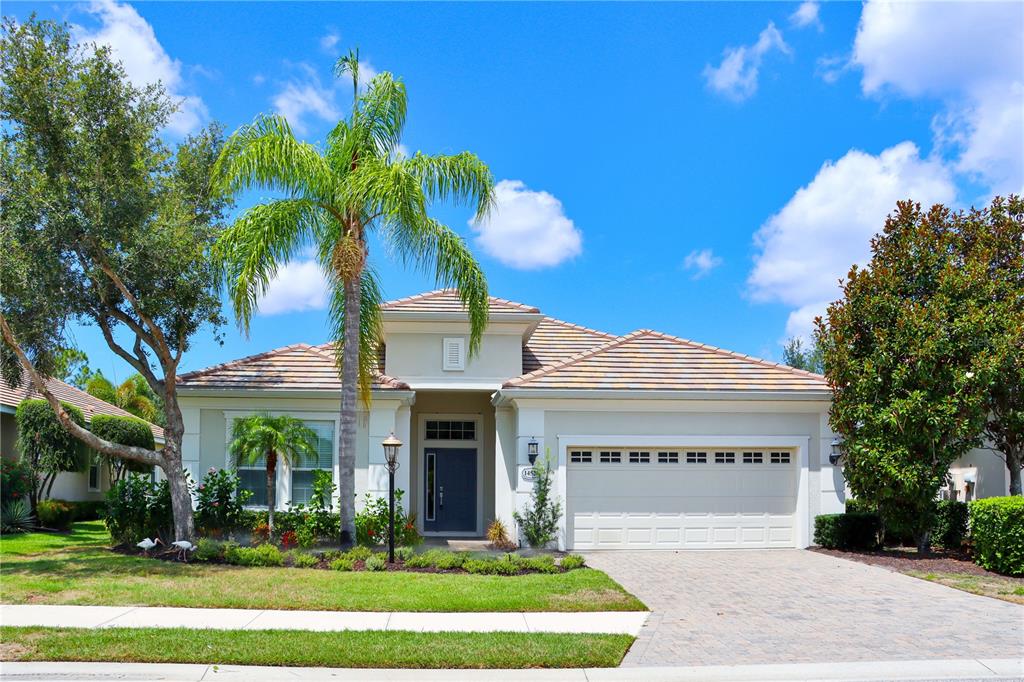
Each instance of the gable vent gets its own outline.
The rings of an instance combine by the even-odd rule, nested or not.
[[[443,355],[442,362],[443,370],[448,371],[461,371],[465,369],[465,339],[461,337],[448,337],[443,339]]]

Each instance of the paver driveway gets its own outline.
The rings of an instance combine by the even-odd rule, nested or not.
[[[1024,655],[1024,606],[981,597],[879,568],[802,550],[747,550],[743,551],[633,552],[588,552],[587,563],[606,572],[648,605],[653,613],[622,665],[704,665],[946,658],[1014,657]]]

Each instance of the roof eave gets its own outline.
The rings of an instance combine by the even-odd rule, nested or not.
[[[544,389],[534,388],[504,387],[495,392],[491,402],[498,407],[515,399],[579,399],[602,400],[713,400],[717,401],[756,400],[793,401],[830,401],[832,392],[827,389],[769,390],[658,390],[628,389]]]
[[[243,388],[233,387],[229,388],[205,386],[199,387],[178,386],[178,392],[184,397],[215,397],[220,398],[243,397],[324,398],[340,400],[340,393],[338,389],[289,389],[285,388],[277,389]],[[375,388],[371,390],[371,399],[395,399],[406,401],[410,404],[415,401],[415,390],[406,389]]]

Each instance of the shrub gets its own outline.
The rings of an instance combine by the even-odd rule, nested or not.
[[[1010,575],[1024,575],[1024,497],[1018,496],[978,499],[969,503],[970,525],[972,537],[974,542],[975,562],[984,568]]]
[[[254,544],[263,544],[269,542],[270,538],[270,529],[269,524],[265,521],[259,523],[254,527],[252,528],[251,539]]]
[[[223,559],[224,555],[224,544],[209,538],[200,538],[197,542],[196,548],[193,554],[194,559],[198,561],[219,561]]]
[[[877,514],[862,512],[849,512],[841,514],[818,515],[815,519],[814,542],[823,548],[849,550],[864,549],[868,550],[877,548],[881,524]]]
[[[540,555],[535,557],[520,558],[520,564],[524,570],[542,573],[556,573],[560,571],[555,563],[554,557],[550,555]]]
[[[510,560],[507,557],[500,560],[491,562],[492,563],[491,572],[498,575],[514,575],[520,572],[522,567],[518,561]]]
[[[389,507],[388,499],[384,497],[375,498],[367,492],[363,509],[356,513],[355,522],[357,544],[367,546],[379,546],[387,543],[388,537]],[[395,545],[412,546],[422,543],[422,538],[415,529],[415,514],[407,514],[401,504],[403,491],[395,490]]]
[[[106,503],[104,500],[89,500],[87,501],[75,501],[70,503],[74,511],[74,521],[82,521],[97,520],[103,518],[105,513]]]
[[[934,528],[932,532],[932,538],[935,543],[949,550],[959,550],[962,546],[967,533],[969,511],[967,502],[952,500],[939,500],[936,505],[936,519]]]
[[[294,547],[298,544],[296,531],[290,530],[285,532],[281,536],[281,547],[287,550]]]
[[[875,506],[858,498],[848,498],[845,503],[845,510],[847,513],[862,512],[876,513],[877,511]]]
[[[233,471],[211,467],[206,473],[196,490],[196,525],[207,532],[227,531],[242,527],[246,518],[244,504],[251,496],[251,492],[241,488],[240,480],[237,474]]]
[[[42,500],[37,503],[37,516],[42,527],[60,530],[68,530],[75,518],[75,510],[73,506],[66,501],[58,499],[50,499],[48,500]]]
[[[165,480],[155,485],[149,478],[138,475],[130,475],[126,478],[114,484],[106,493],[105,523],[116,544],[134,544],[143,538],[154,537],[168,538],[172,535],[173,519],[171,508],[169,486]]]
[[[99,437],[115,443],[140,447],[155,451],[155,443],[151,425],[145,421],[136,417],[112,415],[96,414],[90,419],[89,430]],[[152,466],[113,456],[99,455],[107,462],[111,472],[111,479],[116,482],[129,473],[139,473],[148,474],[153,470]]]
[[[560,565],[563,570],[572,570],[582,568],[585,566],[585,560],[583,556],[576,554],[569,554],[562,558]]]
[[[517,548],[516,543],[512,542],[509,536],[507,528],[500,519],[496,519],[487,527],[486,536],[491,546],[496,549],[508,551]]]
[[[365,560],[365,569],[372,571],[382,571],[386,569],[387,563],[387,557],[382,553],[376,553]]]
[[[404,547],[399,547],[395,548],[395,556],[396,560],[399,560],[404,562],[411,558],[415,554],[415,550],[411,547],[406,546]]]
[[[304,525],[295,531],[290,531],[295,533],[295,540],[298,546],[304,549],[307,549],[313,546],[316,542],[316,538],[311,528],[305,525]]]
[[[31,530],[34,526],[34,519],[27,499],[12,499],[0,505],[0,530],[4,533],[22,533]]]
[[[289,553],[289,563],[296,568],[315,568],[319,563],[319,558],[315,555],[310,553],[294,550]]]
[[[32,474],[30,481],[32,486],[30,497],[34,503],[47,496],[58,474],[62,472],[84,471],[88,464],[88,449],[65,429],[46,400],[23,400],[18,406],[15,417],[18,429],[16,447]],[[60,403],[72,421],[84,427],[85,421],[81,410],[67,403]]]
[[[463,563],[462,568],[472,574],[490,574],[494,572],[493,564],[498,563],[492,560],[474,559],[468,559]]]
[[[414,555],[405,560],[407,567],[414,568],[436,568],[442,570],[451,570],[461,568],[468,557],[466,553],[456,553],[440,549],[432,549],[422,553]]]
[[[354,567],[354,562],[350,559],[341,557],[343,558],[338,558],[331,561],[329,565],[332,570],[339,571],[352,571]]]
[[[33,486],[33,478],[31,469],[24,460],[11,460],[4,458],[0,460],[0,506],[15,500],[29,500]]]
[[[354,546],[344,555],[354,561],[364,561],[370,557],[373,553],[372,550],[365,546]]]
[[[521,512],[515,511],[513,515],[527,541],[531,547],[543,547],[555,539],[562,510],[560,500],[553,494],[552,465],[549,453],[546,453],[544,464],[535,466],[536,475],[529,505]]]
[[[225,551],[225,560],[231,563],[243,566],[281,566],[283,562],[283,557],[280,551],[274,544],[262,544],[252,548],[241,547],[233,548],[230,554]]]

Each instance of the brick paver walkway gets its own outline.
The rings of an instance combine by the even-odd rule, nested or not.
[[[879,568],[802,550],[747,550],[743,551],[631,552],[588,552],[587,563],[606,572],[644,602],[653,612],[622,665],[688,666],[738,664],[865,661],[976,657],[1014,657],[1024,655],[1024,607],[960,591]]]

